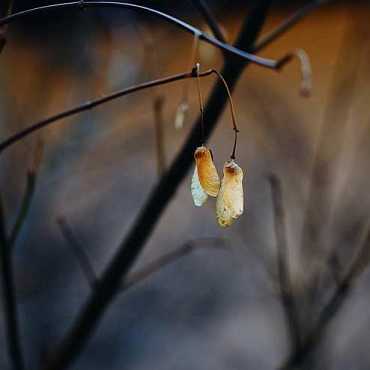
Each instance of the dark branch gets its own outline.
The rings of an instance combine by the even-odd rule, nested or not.
[[[24,17],[29,17],[41,13],[45,13],[62,9],[71,8],[79,9],[83,8],[104,7],[116,7],[129,9],[149,14],[150,15],[158,17],[198,37],[208,43],[232,55],[237,56],[246,61],[251,62],[270,69],[279,69],[289,60],[284,57],[278,60],[273,60],[260,57],[244,51],[238,48],[222,42],[192,26],[180,20],[165,13],[144,6],[128,3],[109,1],[84,1],[82,4],[81,1],[74,1],[74,2],[54,4],[34,8],[19,12],[0,19],[0,26],[4,25]]]
[[[161,256],[127,277],[121,286],[121,292],[125,291],[137,284],[145,280],[163,268],[190,254],[201,247],[207,246],[211,243],[219,243],[224,241],[219,238],[204,238],[189,241],[174,251],[169,252]],[[60,217],[57,221],[63,236],[71,247],[78,261],[82,271],[92,291],[98,282],[98,278],[89,258],[80,242],[77,239],[68,223],[64,217]]]
[[[19,333],[19,329],[17,311],[14,279],[12,259],[11,256],[11,252],[7,242],[6,227],[1,198],[0,201],[0,257],[1,263],[0,267],[3,293],[3,306],[5,319],[6,333],[6,342],[13,370],[24,370],[24,364],[21,347]]]
[[[166,207],[193,164],[193,153],[199,143],[199,117],[183,147],[170,167],[150,194],[148,199],[136,219],[131,229],[121,243],[118,249],[89,298],[80,311],[75,321],[57,350],[54,357],[45,368],[49,370],[63,370],[73,362],[82,350],[93,333],[104,313],[119,290],[122,281],[127,275],[139,255]],[[260,0],[258,5],[250,14],[245,22],[237,42],[236,46],[248,50],[252,47],[259,32],[265,20],[270,1]],[[228,100],[227,94],[222,83],[218,80],[205,108],[208,123],[205,129],[206,139],[210,136],[216,125]],[[222,73],[232,92],[245,66],[245,62],[239,59],[226,59]]]
[[[17,133],[0,143],[0,153],[13,144],[21,140],[32,133],[41,129],[55,122],[91,109],[108,102],[131,93],[145,89],[189,78],[194,78],[195,76],[192,71],[174,75],[168,77],[143,83],[127,88],[121,90],[101,98],[92,101],[86,102],[83,104],[63,112],[57,114],[40,121]],[[213,70],[208,70],[201,73],[200,77],[208,76],[213,73]]]
[[[326,330],[341,308],[349,295],[355,283],[355,281],[368,265],[369,258],[370,236],[369,223],[365,227],[365,237],[360,245],[359,252],[352,262],[341,282],[337,286],[334,292],[328,302],[323,308],[321,312],[314,328],[302,344],[301,348],[291,354],[285,363],[281,368],[281,370],[292,370],[298,368],[305,360],[316,348],[323,338],[325,330]]]
[[[193,5],[194,5],[203,17],[207,23],[216,39],[217,39],[224,43],[228,43],[220,27],[219,26],[217,21],[211,10],[209,8],[205,1],[201,0],[192,0]]]
[[[20,234],[29,212],[32,200],[34,195],[39,167],[43,156],[43,152],[44,146],[42,141],[38,140],[34,148],[33,159],[29,170],[27,174],[27,178],[26,189],[22,200],[20,209],[16,219],[16,221],[10,234],[8,242],[8,247],[12,250],[16,243],[17,239]]]
[[[291,347],[291,351],[297,351],[301,346],[301,332],[299,320],[299,312],[297,308],[297,303],[294,295],[291,278],[286,233],[286,216],[283,201],[282,188],[280,180],[276,175],[272,174],[268,177],[271,190],[273,209],[274,222],[277,250],[277,262],[279,282],[280,286],[281,300],[287,326],[289,333]]]
[[[76,238],[71,228],[64,217],[58,217],[57,222],[60,227],[61,232],[71,248],[75,256],[78,261],[82,271],[91,289],[93,290],[98,280],[97,276],[91,263],[89,258],[80,242]]]
[[[153,107],[154,115],[155,137],[156,149],[157,171],[159,177],[162,176],[165,171],[166,167],[166,159],[164,137],[164,127],[163,110],[164,102],[165,102],[164,98],[161,94],[160,96],[154,96]]]
[[[252,50],[256,53],[274,41],[279,37],[290,29],[295,25],[303,18],[313,11],[315,10],[325,3],[327,3],[332,0],[315,0],[298,10],[292,15],[271,31],[267,34],[262,36],[257,42]]]

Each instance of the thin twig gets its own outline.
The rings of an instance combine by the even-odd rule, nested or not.
[[[164,254],[140,269],[128,276],[121,286],[120,291],[123,292],[148,278],[165,267],[188,255],[202,247],[206,247],[210,245],[210,243],[218,243],[211,246],[215,246],[220,247],[220,242],[224,243],[224,240],[219,238],[203,238],[191,240],[185,243],[179,248]],[[71,247],[78,261],[82,271],[92,291],[94,289],[99,279],[85,250],[74,234],[70,226],[64,217],[59,217],[57,221],[63,236]]]
[[[292,285],[289,261],[289,253],[287,245],[286,228],[286,217],[283,199],[281,181],[275,174],[271,174],[268,178],[270,186],[273,205],[274,224],[277,250],[277,263],[281,297],[281,301],[289,334],[291,351],[297,351],[301,346],[301,332],[298,308]]]
[[[157,95],[159,96],[154,97],[153,106],[154,113],[155,135],[156,145],[157,167],[157,172],[159,177],[162,176],[166,169],[166,159],[164,143],[164,122],[163,115],[164,97],[161,95]]]
[[[41,129],[57,121],[80,113],[94,108],[105,103],[134,92],[180,80],[191,78],[195,78],[196,76],[193,71],[172,75],[167,77],[135,85],[131,87],[123,89],[95,100],[89,101],[63,112],[57,114],[42,120],[17,133],[0,143],[0,153],[13,144],[21,140],[32,133]],[[204,77],[213,73],[212,69],[200,73],[199,77]]]
[[[0,200],[0,258],[1,262],[0,269],[2,277],[3,303],[6,331],[6,342],[13,370],[24,370],[24,364],[20,341],[16,299],[14,277],[11,252],[7,242],[7,239],[5,221],[1,198]]]
[[[224,243],[223,239],[217,238],[204,238],[202,239],[196,239],[189,241],[185,243],[179,248],[173,251],[167,253],[161,256],[139,270],[129,275],[126,280],[121,287],[121,291],[125,291],[135,285],[141,282],[160,270],[164,267],[169,265],[188,255],[201,248],[208,247],[210,246],[210,243]],[[223,245],[212,244],[212,248],[216,247],[223,247]]]
[[[68,223],[64,217],[60,217],[56,220],[59,226],[62,234],[68,243],[71,248],[73,252],[90,287],[93,290],[97,283],[98,278],[88,256],[80,242],[77,239]]]
[[[204,0],[192,0],[192,2],[195,7],[201,14],[205,20],[211,30],[213,34],[216,38],[224,43],[228,43],[223,33],[221,28],[220,28],[216,19],[214,15]]]
[[[326,305],[322,309],[316,324],[303,343],[301,348],[291,354],[285,363],[280,369],[283,370],[290,370],[295,369],[301,365],[304,361],[316,348],[323,338],[323,334],[338,312],[342,307],[353,287],[356,280],[368,265],[368,263],[364,264],[364,260],[369,261],[370,233],[369,223],[367,223],[365,227],[365,237],[360,245],[358,254],[354,259],[351,264],[340,283],[337,286],[334,292]]]
[[[27,174],[27,178],[26,189],[22,199],[21,206],[16,219],[15,223],[8,239],[8,247],[12,250],[16,243],[17,239],[21,232],[23,226],[25,222],[30,209],[35,190],[38,171],[42,159],[43,153],[43,141],[38,141],[34,149],[34,156],[32,161],[31,166]]]
[[[0,26],[4,25],[21,18],[33,16],[39,13],[46,13],[57,10],[69,8],[81,9],[99,7],[116,7],[130,9],[158,17],[166,21],[179,27],[179,28],[198,36],[202,40],[232,55],[240,57],[244,60],[271,69],[279,69],[290,60],[284,56],[278,60],[267,59],[251,54],[231,45],[222,42],[215,38],[188,24],[183,21],[162,12],[144,6],[128,3],[109,1],[74,1],[72,2],[49,5],[33,8],[19,12],[0,19]]]
[[[5,25],[1,26],[0,27],[0,54],[1,54],[6,44],[7,40],[5,35],[7,30],[7,26]],[[14,0],[9,0],[7,7],[5,7],[5,13],[7,16],[11,14],[13,7]],[[0,15],[3,16],[3,14]]]
[[[285,33],[295,25],[303,18],[312,12],[317,9],[322,5],[333,0],[314,0],[309,3],[297,11],[285,20],[275,28],[264,36],[263,34],[252,49],[253,52],[257,52],[265,47],[270,44],[283,34]]]
[[[120,244],[116,253],[112,258],[95,289],[81,309],[71,328],[65,336],[62,342],[56,350],[53,357],[44,369],[51,370],[63,370],[75,360],[89,340],[109,305],[119,290],[121,282],[127,275],[139,255],[166,207],[193,164],[193,154],[198,144],[199,117],[181,150],[170,167],[152,191],[130,230]],[[259,32],[265,20],[270,2],[269,0],[260,0],[256,8],[252,10],[244,23],[237,41],[236,46],[247,50],[252,47]],[[205,107],[205,112],[207,117],[206,138],[210,136],[227,102],[228,98],[222,83],[218,80]],[[222,73],[232,92],[246,65],[244,61],[235,58],[226,62]]]

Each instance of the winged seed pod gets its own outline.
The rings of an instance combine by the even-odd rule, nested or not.
[[[243,177],[243,171],[235,161],[232,159],[225,163],[223,170],[224,176],[221,183],[221,187],[216,202],[216,214],[219,225],[223,227],[228,227],[243,213],[244,205],[243,187],[242,183]]]
[[[215,166],[213,160],[212,155],[210,150],[204,146],[199,146],[196,150],[194,155],[200,184],[204,191],[209,195],[215,198],[218,194],[220,186],[220,180]]]
[[[191,188],[191,192],[192,196],[195,206],[200,207],[205,203],[208,198],[207,194],[203,189],[199,181],[199,180],[197,168],[195,165],[194,173],[192,179]]]

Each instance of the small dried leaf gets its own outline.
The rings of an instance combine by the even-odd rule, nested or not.
[[[177,109],[175,119],[175,123],[174,125],[177,130],[178,128],[178,130],[183,128],[187,113],[187,112],[189,108],[187,102],[183,101],[185,102],[180,103]]]
[[[195,167],[191,185],[191,192],[195,206],[200,207],[205,203],[208,198],[207,194],[203,189],[199,181],[198,173],[197,171],[197,167]]]
[[[223,227],[229,226],[243,213],[244,205],[243,187],[242,183],[243,177],[243,170],[236,164],[234,160],[231,160],[226,162],[223,169],[224,177],[223,177],[219,194],[217,198],[216,207],[216,214],[219,225]]]
[[[216,197],[219,191],[220,185],[220,181],[215,165],[214,166],[212,155],[210,150],[204,146],[201,146],[196,149],[194,156],[196,161],[197,171],[200,183],[203,189],[207,194],[211,196]]]

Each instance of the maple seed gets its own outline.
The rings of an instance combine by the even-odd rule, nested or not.
[[[212,155],[210,150],[204,146],[202,146],[197,148],[194,155],[196,163],[197,171],[200,184],[204,191],[209,195],[215,198],[218,194],[220,186],[220,180],[215,166],[213,160]]]
[[[243,212],[244,206],[244,200],[242,180],[243,180],[243,171],[233,159],[225,163],[223,170],[224,176],[221,183],[221,187],[217,198],[216,207],[216,214],[219,225],[223,227],[229,226],[237,219],[238,219]]]

